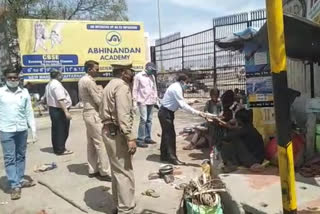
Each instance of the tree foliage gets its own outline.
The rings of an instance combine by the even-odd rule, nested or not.
[[[16,22],[18,18],[52,19],[73,20],[93,20],[116,21],[128,21],[127,12],[127,5],[125,0],[7,0],[5,5],[6,9],[7,39],[9,40],[10,47],[9,51],[12,59],[14,57],[18,63],[19,61]]]

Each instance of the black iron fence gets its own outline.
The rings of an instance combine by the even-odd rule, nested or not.
[[[179,38],[169,42],[160,44],[155,46],[153,56],[160,72],[158,76],[158,83],[160,95],[164,93],[169,84],[173,82],[178,72],[185,71],[191,74],[193,83],[185,96],[190,97],[205,97],[209,96],[209,89],[215,86],[222,91],[238,88],[242,90],[246,89],[245,66],[244,54],[238,52],[222,50],[215,45],[215,42],[223,38],[230,36],[234,33],[242,31],[249,27],[253,27],[259,29],[266,22],[266,14],[265,10],[259,10],[248,13],[242,13],[213,19],[213,28],[187,36]]]

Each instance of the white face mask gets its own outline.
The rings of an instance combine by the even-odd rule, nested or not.
[[[13,81],[7,80],[6,83],[9,88],[17,88],[19,85],[19,81]]]

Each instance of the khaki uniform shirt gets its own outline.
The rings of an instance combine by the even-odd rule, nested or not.
[[[112,123],[120,127],[120,131],[124,134],[127,140],[134,140],[132,132],[134,114],[132,97],[132,93],[130,87],[126,82],[119,78],[117,78],[110,81],[103,91],[103,95],[100,107],[100,116],[104,124],[108,124]]]
[[[78,83],[79,93],[79,97],[80,99],[83,103],[84,107],[84,111],[87,111],[94,110],[98,112],[99,112],[99,107],[101,102],[102,94],[103,90],[98,87],[95,81],[90,75],[87,74],[81,78]]]

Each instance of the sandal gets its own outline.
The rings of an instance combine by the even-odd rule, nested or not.
[[[69,155],[74,153],[74,152],[70,150],[66,150],[62,153],[57,155]]]
[[[156,192],[156,191],[152,189],[150,189],[146,190],[146,191],[141,193],[142,195],[149,196],[154,198],[158,198],[161,196],[157,193]]]
[[[35,186],[36,184],[33,180],[27,181],[29,180],[24,180],[19,184],[21,184],[21,188],[27,188]]]

